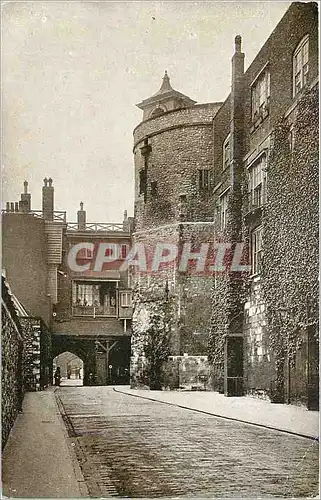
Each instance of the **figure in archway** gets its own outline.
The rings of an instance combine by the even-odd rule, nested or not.
[[[61,378],[61,376],[60,367],[57,367],[55,372],[54,375],[55,386],[60,386]]]

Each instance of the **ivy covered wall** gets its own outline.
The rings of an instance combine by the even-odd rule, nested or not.
[[[292,116],[279,122],[274,132],[267,172],[268,184],[268,200],[263,212],[263,238],[262,289],[266,307],[267,326],[269,334],[269,346],[274,358],[275,366],[275,379],[277,387],[284,385],[285,362],[289,361],[292,368],[292,385],[295,386],[297,354],[307,341],[307,332],[309,324],[317,337],[318,327],[318,238],[318,195],[319,173],[318,130],[318,86],[315,86],[301,98]],[[294,141],[291,149],[290,132],[291,120],[293,124]],[[304,399],[304,394],[295,394],[292,390],[291,398]],[[302,371],[303,367],[297,367],[298,372]]]

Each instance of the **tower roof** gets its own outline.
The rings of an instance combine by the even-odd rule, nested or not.
[[[194,101],[187,96],[173,89],[170,83],[170,79],[166,70],[165,72],[161,86],[157,93],[136,105],[139,108],[143,110],[155,104],[164,102],[171,99],[180,99],[185,101],[186,105],[192,105],[196,103],[196,101]]]

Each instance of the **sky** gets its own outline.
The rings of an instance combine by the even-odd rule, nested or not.
[[[238,34],[242,35],[246,67],[250,64],[291,3],[280,1],[267,2],[173,1],[110,1],[102,2],[68,1],[59,2],[51,1],[2,2],[2,198],[4,207],[6,201],[18,201],[23,187],[23,181],[27,179],[32,197],[32,210],[41,209],[41,190],[44,177],[52,177],[55,190],[55,209],[67,211],[67,221],[75,221],[80,201],[84,202],[88,222],[121,222],[125,208],[132,216],[134,202],[133,129],[142,120],[142,112],[135,105],[157,92],[167,69],[173,87],[200,103],[223,101],[230,92],[231,60],[234,48],[234,37]]]

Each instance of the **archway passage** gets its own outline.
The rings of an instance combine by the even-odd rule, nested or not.
[[[91,380],[93,378],[92,374],[95,374],[95,344],[93,339],[84,339],[66,335],[54,335],[52,337],[52,355],[53,359],[66,352],[78,357],[83,363],[83,370],[82,374],[83,378],[83,385],[92,385]]]
[[[56,356],[53,360],[53,373],[59,366],[61,375],[61,386],[82,386],[84,377],[84,364],[81,358],[70,352],[66,351]]]

